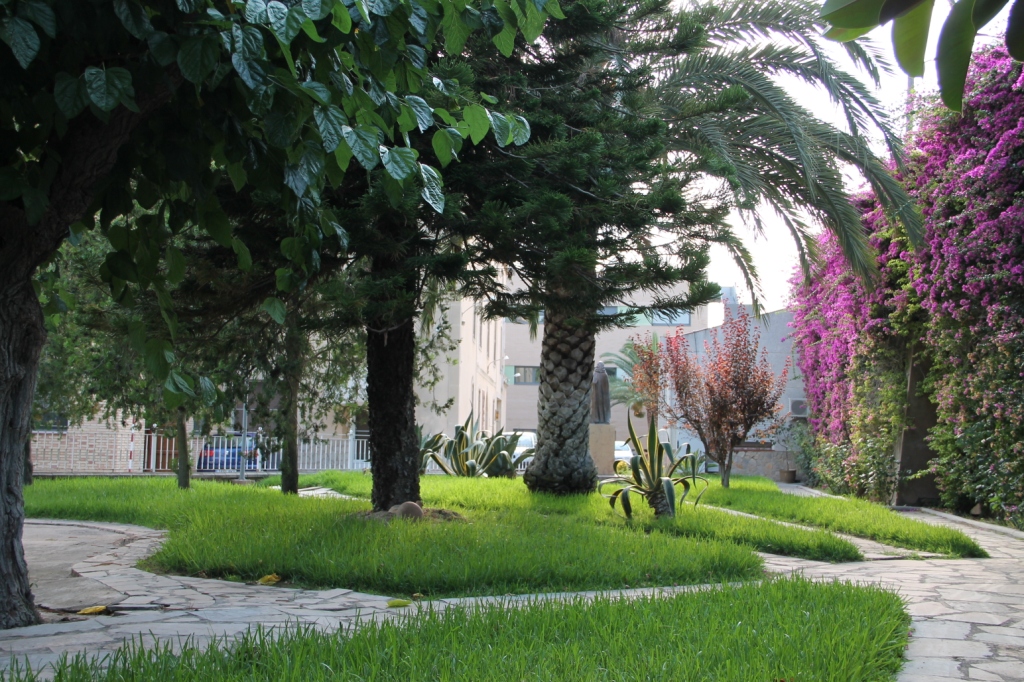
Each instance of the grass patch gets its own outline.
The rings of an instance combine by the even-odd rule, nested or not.
[[[988,557],[987,553],[974,541],[959,530],[929,524],[904,517],[881,505],[855,498],[803,497],[782,493],[772,481],[763,478],[732,477],[730,489],[722,488],[716,479],[702,500],[708,504],[737,510],[765,517],[820,527],[837,532],[871,539],[888,545],[961,557]]]
[[[724,541],[748,546],[758,551],[830,562],[858,561],[864,558],[854,545],[828,532],[814,532],[783,526],[768,520],[744,518],[706,507],[682,507],[676,519],[654,522],[652,511],[644,504],[637,504],[632,524],[611,510],[606,500],[598,495],[562,497],[542,494],[530,494],[520,480],[496,479],[471,480],[444,476],[428,476],[421,479],[421,494],[425,505],[458,510],[463,513],[490,511],[506,514],[531,512],[548,516],[568,516],[618,528],[651,528],[675,535],[709,541]],[[355,472],[330,471],[300,476],[299,487],[326,487],[348,496],[369,499],[373,482],[369,475]],[[279,476],[260,482],[264,486],[280,485]]]
[[[587,506],[591,498],[549,499],[543,508],[569,510],[560,514],[521,508],[465,510],[469,522],[419,523],[397,520],[388,525],[348,515],[369,508],[367,501],[296,498],[267,490],[196,481],[192,491],[178,491],[172,479],[96,479],[41,480],[25,490],[28,515],[134,523],[172,530],[163,548],[148,560],[148,566],[165,571],[252,580],[273,572],[294,583],[315,587],[342,587],[391,595],[421,593],[430,597],[595,589],[732,581],[762,576],[762,561],[745,546],[722,541],[692,539],[639,526],[592,524],[572,513],[572,507]],[[512,494],[491,482],[484,482],[512,499],[529,500],[531,494]],[[479,481],[462,481],[469,491]]]
[[[816,584],[799,578],[658,598],[537,603],[508,609],[470,607],[412,615],[406,624],[369,623],[350,634],[303,629],[272,638],[260,630],[227,647],[210,646],[202,651],[188,645],[180,654],[135,646],[120,650],[104,663],[83,654],[57,664],[56,678],[68,682],[131,680],[168,681],[385,680],[503,682],[507,680],[577,681],[604,680],[713,680],[720,682],[791,680],[824,680],[848,682],[892,681],[900,667],[910,624],[899,596],[873,587],[856,587],[842,583]],[[21,672],[8,672],[11,682],[29,682],[34,676]]]

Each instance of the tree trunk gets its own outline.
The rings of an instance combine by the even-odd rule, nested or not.
[[[31,436],[31,412],[41,350],[46,338],[42,313],[30,280],[11,281],[0,271],[0,390],[0,628],[4,629],[35,624],[41,620],[34,607],[22,542],[24,515],[22,488],[25,475],[26,446]]]
[[[729,488],[730,484],[731,469],[733,462],[733,453],[731,449],[725,456],[723,463],[720,464],[721,473],[720,474],[721,484],[723,488]]]
[[[530,490],[562,494],[589,493],[597,486],[597,471],[589,451],[589,422],[595,339],[594,333],[568,324],[566,315],[549,310],[545,318],[539,376],[538,427],[536,452],[523,477]]]
[[[299,328],[299,320],[289,312],[285,340],[285,361],[283,369],[285,380],[285,391],[282,409],[285,416],[284,423],[285,434],[281,465],[281,491],[286,494],[298,494],[299,402],[302,375],[304,368],[304,354],[302,332]]]
[[[190,477],[191,471],[187,427],[187,414],[184,406],[178,406],[176,413],[176,430],[175,441],[178,459],[177,474],[177,480],[179,489],[190,489]]]
[[[23,486],[33,485],[33,467],[31,457],[31,432],[25,444],[24,467]]]
[[[40,353],[46,338],[42,314],[32,283],[36,268],[54,255],[68,234],[69,226],[82,218],[95,199],[95,188],[107,177],[117,161],[119,151],[146,116],[165,104],[172,96],[172,90],[160,85],[156,92],[138,93],[136,113],[119,106],[104,123],[86,115],[74,119],[59,145],[60,166],[48,189],[49,205],[38,224],[29,225],[23,208],[14,202],[0,201],[0,629],[34,624],[40,620],[32,601],[21,538],[24,518],[22,487],[25,474],[26,443],[31,436],[30,421]],[[183,80],[180,75],[171,78],[175,86]]]
[[[414,367],[415,353],[415,320],[410,318],[391,329],[367,328],[367,390],[370,430],[369,445],[373,480],[372,499],[374,510],[384,510],[406,501],[421,502],[419,481],[420,457],[420,446],[415,427]]]

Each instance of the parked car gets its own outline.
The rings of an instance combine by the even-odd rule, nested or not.
[[[239,458],[244,455],[246,459],[245,470],[257,470],[259,465],[257,454],[256,433],[250,433],[245,444],[241,436],[212,436],[204,444],[203,449],[197,459],[197,471],[239,470]]]
[[[512,456],[513,462],[521,456],[528,450],[536,448],[536,432],[532,431],[517,432],[521,434],[514,453]],[[532,457],[528,457],[522,462],[520,466],[526,466],[532,461]]]

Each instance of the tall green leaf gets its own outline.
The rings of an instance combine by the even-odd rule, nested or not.
[[[975,0],[960,0],[952,9],[940,33],[936,59],[941,96],[945,105],[955,111],[961,111],[965,84],[970,62],[976,31],[971,18]]]
[[[906,14],[895,19],[892,30],[892,39],[897,61],[904,72],[913,77],[924,77],[924,60],[934,0],[926,0]]]

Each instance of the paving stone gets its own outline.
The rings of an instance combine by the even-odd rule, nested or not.
[[[956,613],[937,615],[940,619],[979,624],[994,625],[1001,625],[1007,622],[1009,619],[1006,615],[1000,614],[973,611],[964,613]]]
[[[905,676],[912,675],[926,677],[930,679],[939,678],[964,679],[960,671],[960,662],[948,657],[922,657],[916,656],[907,662],[904,666],[902,673],[899,677],[899,682],[905,682]]]
[[[913,636],[923,638],[956,639],[966,639],[971,631],[971,625],[967,623],[944,621],[928,619],[929,620],[915,620],[913,624]]]
[[[1004,682],[1003,676],[984,671],[977,667],[971,666],[968,671],[968,675],[967,679],[972,680],[977,680],[993,682]]]
[[[982,658],[991,656],[992,652],[988,645],[982,642],[947,639],[939,639],[919,637],[915,637],[910,640],[907,652],[910,659],[918,656],[925,657]]]
[[[976,667],[987,672],[998,674],[1009,680],[1020,680],[1024,679],[1024,661],[1018,660],[1013,661],[1006,661],[979,663],[973,667]]]

